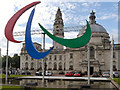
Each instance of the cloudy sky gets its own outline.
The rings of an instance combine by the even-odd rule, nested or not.
[[[118,43],[118,4],[118,0],[115,0],[113,3],[112,0],[109,0],[105,2],[105,0],[100,0],[96,2],[94,2],[94,0],[91,2],[87,2],[90,0],[81,0],[81,2],[77,0],[66,0],[63,2],[64,1],[52,0],[41,0],[41,3],[36,6],[35,14],[33,20],[32,25],[32,29],[39,29],[38,22],[42,24],[45,28],[50,28],[52,30],[56,12],[58,8],[59,7],[60,7],[62,14],[63,19],[65,28],[66,27],[71,27],[84,25],[86,24],[85,19],[89,20],[90,13],[92,10],[95,11],[96,18],[96,22],[104,27],[110,35],[110,36],[113,35],[115,40],[115,43]],[[5,55],[6,53],[6,45],[7,41],[4,35],[4,29],[6,24],[11,17],[13,15],[20,9],[26,5],[30,3],[36,1],[34,0],[3,0],[0,4],[0,12],[1,10],[0,17],[0,24],[1,28],[0,37],[0,47],[2,50],[2,55]],[[19,19],[16,24],[14,28],[14,32],[23,31],[25,31],[27,21],[31,11],[34,8],[30,8],[32,9],[27,10]],[[9,55],[11,55],[11,56],[16,53],[20,54],[21,46],[22,48],[22,43],[18,44],[10,42],[9,45]],[[37,42],[42,44],[42,35],[34,35],[36,36],[32,36],[33,42]],[[72,34],[70,33],[65,33],[65,38],[74,38],[80,32],[72,32]],[[48,48],[52,46],[52,40],[47,37],[46,38],[46,48]],[[17,40],[24,40],[24,36],[20,37],[13,37]],[[102,1],[104,2],[99,2]]]

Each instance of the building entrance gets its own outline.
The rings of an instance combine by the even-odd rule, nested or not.
[[[94,71],[94,67],[90,67],[90,75],[92,75]]]

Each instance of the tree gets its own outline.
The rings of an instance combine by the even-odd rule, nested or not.
[[[17,68],[15,69],[20,68],[20,56],[17,55],[19,54],[14,54],[14,56],[12,57],[8,56],[8,68],[12,67],[10,68]],[[2,59],[2,68],[5,69],[6,65],[6,56],[3,56]]]
[[[5,69],[6,65],[6,56],[3,56],[2,59],[2,68]],[[9,55],[8,57],[8,67],[10,67],[10,64],[12,59]]]
[[[11,65],[12,67],[18,69],[16,68],[20,68],[20,56],[17,55],[19,54],[14,54],[14,57],[13,55]]]

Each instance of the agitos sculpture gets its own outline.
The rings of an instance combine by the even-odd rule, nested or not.
[[[91,37],[91,29],[89,24],[87,20],[86,19],[87,24],[87,28],[85,33],[80,37],[73,39],[65,39],[57,37],[48,32],[39,22],[39,25],[40,27],[45,33],[46,34],[53,40],[64,46],[72,48],[79,48],[87,44],[89,41]],[[31,37],[31,32],[30,34],[32,20],[34,15],[35,9],[35,8],[32,10],[27,23],[25,35],[25,46],[28,53],[32,58],[37,59],[41,59],[47,56],[54,47],[53,47],[47,51],[45,52],[38,52],[35,48],[32,42]],[[14,40],[13,35],[13,29],[16,22],[23,13],[30,8],[40,3],[40,1],[36,1],[38,2],[34,2],[26,6],[21,9],[11,17],[11,18],[8,22],[5,28],[5,35],[8,40],[12,42],[18,43],[22,42],[20,41]]]
[[[64,46],[72,48],[79,48],[87,44],[89,41],[91,37],[91,29],[89,24],[87,20],[86,19],[87,24],[87,28],[85,33],[80,37],[72,39],[65,39],[57,37],[54,35],[53,35],[49,32],[39,23],[38,23],[40,27],[51,39]]]
[[[21,9],[17,12],[11,17],[6,25],[5,30],[5,35],[8,40],[12,42],[18,43],[22,42],[20,41],[14,40],[13,35],[13,30],[16,23],[20,16],[27,10],[36,5],[40,3],[40,1],[36,1],[38,2],[34,2],[28,5],[27,5]]]
[[[48,55],[49,53],[53,48],[53,47],[47,51],[45,52],[38,52],[35,48],[32,42],[31,38],[31,34],[30,33],[32,20],[34,15],[35,9],[36,8],[34,8],[31,13],[28,20],[26,29],[25,38],[25,46],[28,53],[32,58],[37,59],[41,59]]]

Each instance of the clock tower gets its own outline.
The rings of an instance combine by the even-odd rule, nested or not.
[[[55,18],[54,27],[53,34],[58,37],[63,38],[64,38],[64,26],[62,16],[62,14],[59,7],[58,8]],[[53,42],[54,49],[63,50],[63,48],[64,50],[63,45],[61,45],[58,43],[54,41]]]

